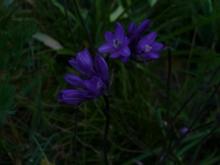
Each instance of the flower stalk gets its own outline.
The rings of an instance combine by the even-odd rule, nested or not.
[[[104,164],[106,165],[110,164],[108,162],[108,137],[110,122],[110,111],[109,100],[108,96],[104,95],[105,106],[103,110],[103,113],[105,117],[105,126],[103,136],[103,156]]]

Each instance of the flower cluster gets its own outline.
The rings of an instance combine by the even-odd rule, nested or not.
[[[92,57],[87,49],[77,53],[76,57],[69,60],[69,63],[73,68],[81,74],[77,75],[72,73],[67,74],[64,79],[67,83],[71,85],[71,89],[65,89],[60,92],[58,96],[58,100],[63,103],[75,105],[78,105],[82,102],[88,100],[93,99],[104,94],[108,87],[109,83],[109,71],[108,66],[105,60],[102,56],[98,55]],[[157,33],[155,32],[151,32],[145,36],[144,34],[149,27],[150,21],[146,20],[139,25],[132,23],[129,25],[127,33],[125,31],[122,25],[119,23],[116,24],[115,32],[105,32],[105,40],[106,42],[99,47],[98,50],[100,54],[109,54],[111,58],[117,58],[126,63],[131,57],[135,59],[141,60],[156,59],[159,57],[159,54],[164,47],[164,45],[156,41]]]
[[[111,58],[117,58],[124,62],[127,62],[131,57],[140,60],[144,60],[155,59],[159,58],[159,53],[163,50],[164,46],[163,44],[156,41],[157,33],[155,32],[151,32],[148,34],[144,35],[144,31],[145,33],[147,31],[150,24],[150,20],[144,20],[140,25],[136,25],[136,24],[132,22],[129,26],[128,28],[128,32],[126,33],[123,27],[120,23],[117,23],[115,30],[115,32],[106,32],[105,35],[105,43],[101,45],[98,49],[100,53],[105,53],[109,54]]]
[[[108,66],[104,58],[99,55],[97,55],[93,58],[87,49],[85,49],[77,54],[76,57],[69,60],[69,64],[79,72],[80,74],[79,76],[72,73],[66,74],[64,78],[66,82],[72,86],[72,89],[65,89],[60,92],[58,96],[58,100],[63,103],[77,105],[84,101],[95,98],[103,94],[107,88],[108,87],[109,75]]]

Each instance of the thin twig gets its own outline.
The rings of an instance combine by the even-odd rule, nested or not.
[[[103,137],[103,150],[104,164],[107,165],[108,165],[108,135],[110,122],[109,107],[109,101],[108,96],[104,96],[105,104],[105,108],[103,109],[103,113],[104,113],[106,122],[105,125]]]
[[[75,164],[77,165],[78,161],[77,157],[78,158],[77,150],[78,151],[77,137],[78,131],[78,111],[79,110],[75,109],[74,124],[74,140],[75,144],[74,142],[75,148],[74,146],[75,151],[74,149],[74,154]]]
[[[168,64],[167,71],[167,114],[169,117],[170,105],[170,91],[171,83],[172,69],[172,58],[171,49],[168,49],[167,66]]]

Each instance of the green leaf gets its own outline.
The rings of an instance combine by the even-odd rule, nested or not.
[[[149,3],[152,8],[157,2],[157,0],[148,0]]]
[[[38,32],[34,34],[33,37],[34,38],[43,43],[45,43],[43,44],[54,50],[59,50],[63,48],[63,46],[56,40],[50,36],[46,34],[39,32]]]
[[[15,1],[13,0],[4,0],[4,4],[7,8],[8,7]]]
[[[119,5],[121,6],[117,6],[119,7],[114,11],[111,13],[110,17],[110,21],[113,22],[117,20],[120,15],[124,12],[124,10],[123,6]]]

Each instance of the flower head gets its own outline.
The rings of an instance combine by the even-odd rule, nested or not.
[[[144,21],[139,24],[141,25],[138,25],[133,22],[129,24],[128,29],[129,45],[130,48],[132,52],[132,56],[133,55],[137,53],[136,50],[136,46],[138,42],[143,35],[144,32],[149,28],[150,22],[149,20],[144,20]]]
[[[116,28],[114,33],[112,32],[106,32],[105,34],[105,38],[106,42],[102,45],[98,49],[100,53],[109,53],[111,58],[118,58],[125,62],[128,60],[131,53],[129,47],[128,48],[129,41],[128,37],[125,34],[125,32],[123,26],[119,23],[117,23]]]
[[[108,65],[107,64],[103,57],[96,55],[93,59],[91,56],[88,50],[86,49],[77,54],[76,57],[69,60],[69,64],[79,72],[80,74],[79,76],[72,73],[70,73],[66,74],[64,78],[67,83],[72,86],[72,89],[65,89],[60,92],[58,96],[58,100],[63,103],[77,105],[84,101],[95,98],[102,95],[107,88],[109,79]]]
[[[185,127],[183,127],[179,130],[181,135],[185,135],[189,132],[189,128]]]
[[[140,39],[137,45],[137,49],[138,55],[139,55],[141,59],[155,59],[159,58],[159,55],[162,50],[163,50],[164,46],[163,44],[155,41],[156,37],[157,37],[157,33],[156,32],[152,32]]]

